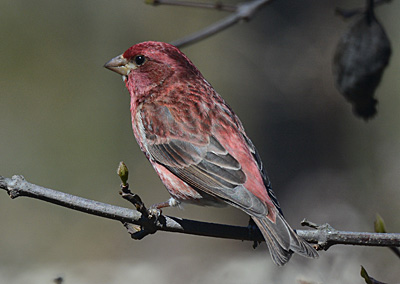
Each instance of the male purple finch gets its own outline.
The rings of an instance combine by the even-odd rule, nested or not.
[[[297,235],[284,218],[282,212],[255,146],[247,136],[240,120],[194,65],[178,48],[166,43],[149,41],[137,44],[131,47],[122,54],[110,60],[105,67],[122,75],[131,98],[131,112],[133,132],[138,143],[171,195],[171,199],[163,205],[174,206],[183,203],[218,206],[228,204],[240,209],[249,215],[261,231],[268,247],[273,260],[278,265],[284,265],[294,252],[306,257],[317,258],[318,254],[313,247]]]

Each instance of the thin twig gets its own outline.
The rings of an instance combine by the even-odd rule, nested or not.
[[[238,9],[236,5],[232,5],[220,3],[218,2],[214,3],[196,2],[185,1],[167,0],[149,0],[145,3],[150,4],[155,6],[160,5],[164,5],[179,6],[186,7],[199,8],[212,9],[221,11],[234,12]]]
[[[234,14],[225,18],[218,22],[190,35],[174,41],[170,43],[177,47],[181,48],[188,45],[195,43],[211,36],[217,33],[230,27],[240,21],[241,18],[236,14]]]
[[[28,182],[21,176],[16,175],[11,178],[5,178],[0,175],[0,188],[6,190],[11,198],[16,198],[20,196],[32,197],[38,199],[90,214],[127,223],[135,224],[145,228],[155,228],[147,233],[153,233],[158,230],[162,231],[175,232],[187,234],[222,238],[239,240],[258,241],[264,241],[261,233],[252,226],[244,227],[218,224],[195,221],[161,215],[157,220],[146,218],[139,211],[111,205],[83,198],[46,188]],[[326,249],[335,244],[357,245],[368,246],[400,246],[400,234],[388,233],[371,233],[338,231],[327,225],[319,226],[317,230],[297,230],[297,234],[310,243],[317,243],[319,249]]]
[[[251,19],[256,11],[257,11],[263,6],[273,1],[271,0],[255,0],[247,2],[244,2],[234,6],[231,5],[217,4],[195,3],[184,1],[161,0],[157,1],[149,1],[156,5],[166,4],[171,5],[188,6],[193,7],[210,8],[220,10],[233,12],[233,14],[207,27],[202,30],[180,39],[171,42],[171,44],[181,48],[184,46],[194,43],[211,36],[219,32],[228,28],[242,20],[246,20],[247,21]]]

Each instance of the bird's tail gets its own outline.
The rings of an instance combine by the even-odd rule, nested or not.
[[[281,214],[277,212],[276,215],[276,219],[275,223],[265,216],[261,218],[254,216],[252,218],[262,233],[270,252],[273,261],[279,266],[283,266],[287,262],[288,262],[293,252],[306,257],[313,258],[318,258],[318,254],[314,248],[307,242],[296,234]]]

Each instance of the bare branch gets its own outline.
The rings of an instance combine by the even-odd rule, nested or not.
[[[247,21],[251,19],[256,11],[257,11],[263,6],[273,1],[271,0],[255,0],[248,2],[244,2],[240,4],[234,6],[230,5],[219,4],[203,3],[194,3],[186,1],[160,0],[156,0],[154,1],[148,1],[152,4],[157,5],[163,4],[185,6],[189,7],[208,8],[220,10],[233,12],[233,14],[207,27],[200,31],[194,33],[181,39],[176,40],[170,43],[180,48],[182,47],[196,42],[211,36],[219,32],[228,28],[242,20],[246,20]]]
[[[6,190],[12,199],[22,196],[34,198],[93,215],[120,221],[124,223],[130,223],[138,225],[146,232],[145,235],[153,233],[157,230],[214,237],[254,241],[262,241],[263,239],[259,232],[254,233],[246,227],[233,226],[209,223],[195,221],[161,215],[156,221],[151,218],[146,218],[139,211],[107,204],[79,197],[36,185],[28,182],[21,175],[14,175],[11,179],[0,176],[0,188]]]
[[[302,232],[298,231],[297,232],[300,236],[304,237],[307,241],[313,243],[317,243],[317,250],[328,250],[332,245],[341,244],[347,245],[349,244],[353,245],[370,246],[379,246],[388,247],[392,246],[396,247],[400,246],[400,234],[394,233],[380,233],[358,232],[339,231],[335,229],[328,224],[321,225],[317,225],[313,223],[306,220],[304,220],[300,223],[304,226],[308,226],[317,229],[312,231],[307,231],[306,237],[302,235]]]
[[[110,219],[118,220],[124,222],[130,222],[133,220],[140,220],[141,215],[138,211],[111,205],[83,198],[32,184],[26,181],[23,176],[18,175],[14,175],[11,179],[0,176],[0,188],[5,189],[13,200],[18,197],[23,196],[34,198],[86,213]]]
[[[216,2],[217,3],[206,3],[185,1],[167,0],[147,0],[146,3],[149,4],[156,6],[159,5],[165,5],[178,6],[189,7],[198,8],[213,9],[221,11],[235,12],[237,10],[237,6],[236,5],[232,5],[220,3]]]
[[[11,198],[15,198],[21,196],[31,197],[97,216],[120,221],[124,223],[134,238],[139,239],[149,234],[159,231],[175,232],[195,235],[240,240],[244,240],[261,242],[264,239],[258,229],[253,226],[243,227],[202,222],[161,215],[156,218],[146,217],[139,211],[111,205],[75,196],[36,185],[28,182],[21,176],[15,175],[11,179],[0,176],[0,187],[8,192]],[[384,233],[347,232],[335,230],[327,224],[320,226],[315,226],[310,222],[306,221],[302,224],[317,228],[314,230],[297,230],[297,234],[309,242],[317,244],[317,248],[326,250],[331,246],[335,244],[357,245],[368,246],[385,246],[400,247],[400,234]],[[125,223],[134,224],[140,226],[140,231],[138,231]]]

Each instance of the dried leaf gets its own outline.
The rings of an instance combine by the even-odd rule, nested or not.
[[[334,68],[333,70],[337,88],[353,106],[353,110],[355,114],[367,120],[376,114],[376,107],[377,101],[374,97],[375,90],[379,84],[384,70],[388,63],[391,53],[391,49],[389,40],[382,26],[372,13],[365,13],[362,17],[352,24],[348,30],[343,34],[337,46],[334,58]]]

